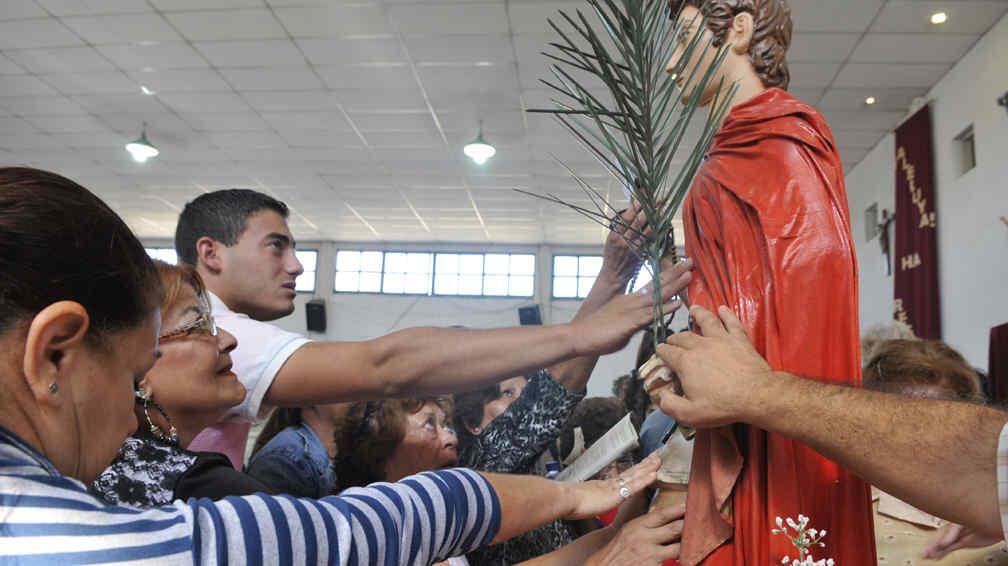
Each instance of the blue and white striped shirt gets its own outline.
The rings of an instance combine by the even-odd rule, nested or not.
[[[312,564],[410,565],[429,564],[489,544],[500,528],[500,505],[496,494],[485,478],[470,470],[458,469],[423,473],[392,484],[387,483],[346,490],[338,496],[314,500],[260,494],[217,501],[193,500],[157,509],[143,510],[106,505],[90,494],[82,483],[61,475],[48,460],[8,430],[0,426],[0,564],[89,564],[117,562],[160,564]]]

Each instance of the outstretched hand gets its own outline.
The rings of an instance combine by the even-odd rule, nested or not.
[[[569,489],[573,498],[573,509],[564,518],[570,520],[582,519],[594,517],[622,504],[626,500],[654,483],[657,478],[657,474],[661,461],[657,454],[653,454],[624,472],[617,478],[605,480],[594,480],[578,483],[569,484]],[[620,492],[622,487],[628,489],[622,495]]]
[[[683,528],[683,519],[685,512],[685,504],[657,508],[627,523],[606,546],[591,556],[587,564],[592,566],[647,565],[660,564],[669,559],[678,558],[680,549],[679,543]]]
[[[625,286],[629,280],[636,272],[640,265],[639,254],[652,231],[639,204],[634,201],[629,208],[623,211],[613,221],[604,246],[602,271],[600,275],[607,274],[619,281]]]
[[[623,348],[634,334],[652,322],[654,310],[653,283],[650,283],[635,293],[616,296],[599,309],[588,316],[571,323],[575,339],[576,355],[600,355],[610,353]],[[687,259],[673,265],[669,264],[661,273],[661,285],[664,314],[671,314],[681,305],[680,301],[672,299],[687,286],[691,279],[692,260]]]
[[[697,428],[714,427],[738,421],[750,404],[751,394],[771,379],[772,369],[753,347],[741,322],[729,308],[721,306],[718,311],[720,318],[702,307],[693,307],[690,311],[702,334],[683,332],[671,336],[666,343],[658,346],[657,354],[679,377],[683,392],[680,397],[670,386],[659,390],[657,396],[661,409],[681,422]]]

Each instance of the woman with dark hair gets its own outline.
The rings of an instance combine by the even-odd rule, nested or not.
[[[124,439],[136,430],[135,393],[157,357],[162,287],[155,266],[124,222],[99,199],[72,181],[55,174],[28,168],[0,168],[0,272],[0,461],[0,503],[5,513],[0,535],[0,561],[46,563],[118,563],[143,560],[170,563],[252,563],[407,564],[428,563],[509,538],[560,517],[579,518],[594,515],[653,482],[658,463],[654,458],[628,471],[621,480],[561,486],[538,478],[483,474],[459,469],[429,472],[395,483],[355,489],[316,501],[258,494],[215,502],[203,499],[147,510],[104,504],[85,489],[113,459]],[[170,437],[168,422],[151,421]]]
[[[361,486],[383,481],[394,481],[419,472],[446,468],[457,464],[457,440],[451,421],[451,401],[447,398],[425,398],[421,399],[395,399],[353,403],[347,408],[345,416],[336,427],[337,455],[334,467],[343,487]]]
[[[256,441],[254,450],[246,468],[248,474],[278,492],[300,497],[320,497],[338,492],[337,479],[333,469],[332,460],[336,456],[335,427],[345,412],[347,404],[342,403],[298,408],[279,408],[274,410]]]

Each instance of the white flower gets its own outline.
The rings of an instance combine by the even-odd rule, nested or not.
[[[793,529],[798,530],[799,528],[798,524],[796,523],[795,522],[792,518],[788,517],[786,520],[787,524]]]
[[[783,521],[781,517],[777,515],[776,520],[776,524],[778,528],[783,528]]]

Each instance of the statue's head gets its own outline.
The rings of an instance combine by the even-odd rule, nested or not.
[[[668,0],[672,16],[679,14],[678,24],[688,24],[695,19],[698,23],[700,13],[706,18],[706,33],[712,34],[711,45],[716,48],[730,42],[732,47],[718,74],[731,79],[737,72],[754,72],[765,88],[778,87],[786,90],[790,79],[785,55],[791,42],[792,24],[787,0]],[[700,73],[714,60],[712,48],[706,54],[695,54],[688,70],[698,63]],[[697,30],[691,29],[681,38],[677,38],[680,46],[687,45]],[[677,47],[669,64],[671,69],[681,56],[682,47]],[[711,88],[715,89],[718,81],[716,76]],[[710,97],[702,96],[702,103],[706,103]],[[705,45],[707,40],[703,37],[699,46]]]

